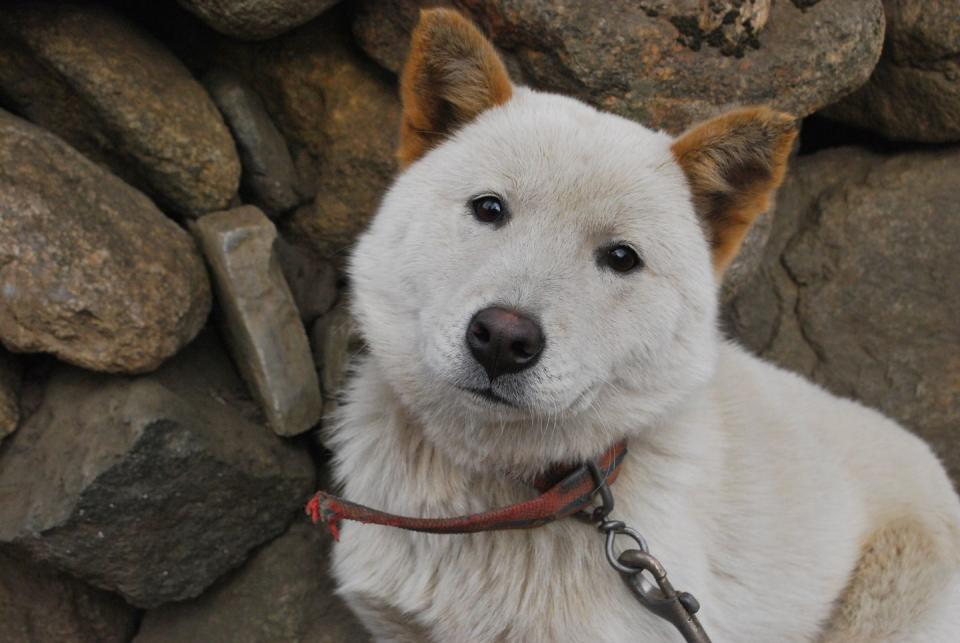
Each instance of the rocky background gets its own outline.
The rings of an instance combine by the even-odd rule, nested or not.
[[[346,356],[356,348],[345,306],[344,259],[391,178],[399,112],[396,77],[420,3],[413,0],[172,0],[132,4],[119,1],[70,5],[36,2],[0,4],[0,641],[364,641],[364,632],[332,594],[325,568],[326,535],[306,524],[300,507],[323,479],[326,456],[314,435],[334,400]],[[735,105],[767,102],[806,118],[793,166],[773,212],[762,218],[722,287],[724,323],[730,335],[765,357],[806,375],[829,389],[880,408],[928,440],[960,479],[960,0],[609,0],[455,0],[494,39],[519,83],[559,91],[671,133]]]

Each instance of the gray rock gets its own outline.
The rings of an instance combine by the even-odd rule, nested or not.
[[[566,93],[649,126],[677,133],[695,122],[737,105],[766,103],[801,117],[836,101],[863,84],[879,59],[883,37],[883,10],[880,0],[853,2],[820,2],[801,10],[795,2],[773,2],[760,34],[733,29],[763,3],[736,2],[741,8],[730,24],[712,29],[703,15],[705,3],[698,0],[612,1],[597,4],[564,0],[450,0],[439,2],[465,10],[522,71],[521,80],[537,88]],[[353,29],[360,43],[371,56],[396,72],[405,58],[409,31],[420,7],[439,3],[425,0],[362,0]]]
[[[0,110],[0,341],[14,352],[49,352],[63,360],[92,370],[138,372],[153,369],[191,340],[202,327],[210,308],[210,288],[203,262],[190,235],[161,213],[147,197],[91,162],[55,136]]]
[[[166,48],[129,22],[104,7],[76,3],[9,3],[0,14],[0,94],[14,110],[58,135],[85,154],[180,213],[193,216],[225,208],[239,185],[240,166],[232,139],[211,99],[185,68]]]
[[[312,322],[330,310],[334,305],[338,296],[336,281],[336,272],[331,263],[319,257],[308,247],[285,241],[282,237],[278,237],[275,246],[282,271],[291,291],[304,324],[309,327]]]
[[[0,459],[0,546],[117,593],[136,606],[148,607],[196,596],[219,577],[245,560],[251,549],[283,532],[291,519],[300,513],[315,479],[309,454],[283,441],[252,420],[256,411],[222,348],[214,337],[204,336],[154,374],[132,378],[95,374],[63,366],[52,373],[39,408],[6,443]]]
[[[322,398],[305,331],[273,247],[277,236],[275,226],[254,206],[243,207],[205,216],[194,227],[212,272],[226,336],[233,356],[252,393],[260,403],[271,427],[280,435],[294,435],[309,429],[319,420],[322,408]]]
[[[350,305],[347,297],[342,297],[337,305],[326,315],[317,320],[311,328],[311,342],[314,361],[321,374],[321,382],[324,395],[324,416],[328,416],[335,410],[341,390],[347,374],[347,369],[353,357],[363,350],[363,342],[350,312]]]
[[[955,481],[960,482],[960,323],[960,253],[960,213],[955,190],[960,181],[960,149],[883,156],[852,148],[838,148],[798,159],[778,196],[774,227],[761,268],[730,305],[727,320],[734,334],[756,352],[789,369],[799,371],[838,394],[863,401],[898,420],[930,442],[947,465]]]
[[[18,358],[0,348],[0,442],[8,435],[14,432],[18,426],[20,415],[20,406],[19,399],[22,376],[22,368]]]
[[[762,262],[765,248],[772,230],[775,213],[765,213],[756,219],[744,239],[738,253],[724,273],[719,296],[721,306],[728,304],[751,278],[759,268]]]
[[[276,216],[301,204],[297,174],[285,141],[268,114],[259,96],[238,76],[230,72],[220,70],[208,74],[203,81],[224,117],[236,141],[243,169],[241,187],[244,194],[253,203],[272,216]]]
[[[225,578],[198,598],[188,602],[172,604],[147,612],[135,643],[177,643],[190,640],[211,643],[271,643],[276,641],[314,643],[362,642],[370,640],[369,635],[339,598],[334,595],[335,586],[327,570],[330,538],[324,530],[301,521],[292,525],[285,534],[262,548],[242,567]]]
[[[883,54],[869,81],[849,97],[824,111],[830,117],[878,132],[891,139],[908,141],[945,142],[960,141],[960,0],[884,0],[886,16],[886,36]]]
[[[79,581],[0,553],[0,640],[12,643],[19,642],[123,643],[130,640],[136,630],[137,612],[117,596],[90,587]]]
[[[395,171],[395,152],[400,119],[400,107],[394,80],[356,49],[348,34],[348,25],[337,13],[254,47],[222,42],[212,54],[212,64],[232,69],[256,87],[275,123],[288,141],[289,149],[304,171],[303,184],[315,202],[298,208],[279,225],[292,237],[308,244],[323,258],[341,267],[357,235],[366,227]]]
[[[177,0],[183,7],[195,14],[211,27],[224,34],[247,40],[259,40],[271,38],[309,21],[340,1],[338,0]]]

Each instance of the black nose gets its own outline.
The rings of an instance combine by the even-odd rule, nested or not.
[[[534,365],[543,348],[544,338],[540,326],[533,320],[515,311],[491,306],[476,313],[468,325],[466,341],[475,359],[485,370],[491,380],[500,375],[521,371]]]

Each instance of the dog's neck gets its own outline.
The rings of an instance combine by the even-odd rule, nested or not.
[[[430,438],[431,429],[413,415],[370,362],[359,364],[365,388],[353,390],[351,403],[341,411],[340,427],[330,437],[331,446],[341,458],[337,476],[344,485],[346,496],[358,502],[412,515],[452,515],[477,512],[496,504],[510,504],[533,492],[525,482],[557,462],[556,458],[548,454],[539,468],[519,469],[508,464],[479,466],[450,453],[451,446],[438,444]],[[710,387],[705,387],[683,402],[683,410],[654,425],[638,427],[627,436],[629,452],[625,480],[653,477],[657,486],[666,485],[683,488],[690,484],[692,474],[708,460],[712,449],[710,424],[716,420]],[[605,443],[596,452],[600,452],[609,445]],[[485,427],[499,432],[501,427]],[[595,427],[583,426],[584,432]]]

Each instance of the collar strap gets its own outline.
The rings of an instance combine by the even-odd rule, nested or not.
[[[423,518],[395,515],[348,501],[323,491],[317,492],[306,506],[306,512],[315,524],[322,521],[330,530],[335,539],[339,540],[338,522],[345,520],[388,526],[413,531],[444,534],[458,534],[511,529],[526,529],[538,527],[569,516],[587,508],[596,492],[606,484],[613,483],[617,477],[626,452],[626,444],[622,441],[615,444],[596,461],[596,468],[604,475],[601,481],[596,480],[587,464],[562,472],[560,480],[551,486],[538,480],[534,485],[543,492],[533,499],[481,513],[447,518]]]

